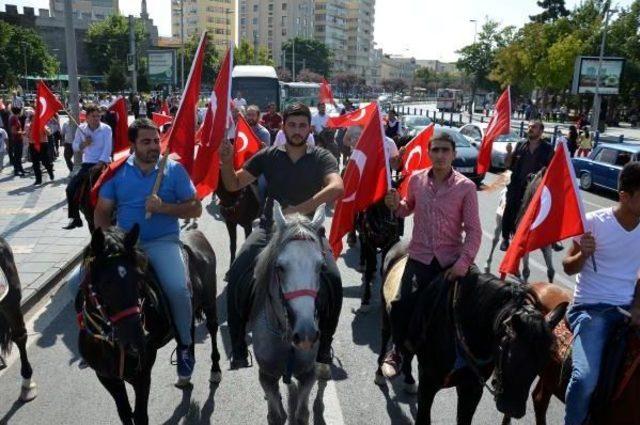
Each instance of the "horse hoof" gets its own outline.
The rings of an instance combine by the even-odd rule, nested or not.
[[[21,387],[20,399],[21,401],[26,403],[31,401],[37,397],[37,385],[33,382],[31,382],[26,385],[22,384],[24,385]]]
[[[330,366],[329,364],[321,363],[316,363],[316,375],[318,379],[323,380],[330,380],[332,376],[331,375],[331,371]]]
[[[179,377],[178,378],[174,385],[177,388],[181,389],[185,389],[191,386],[192,385],[190,379],[191,378],[187,378]]]
[[[414,395],[418,393],[418,386],[415,382],[413,383],[406,383],[405,381],[404,386],[404,391],[409,394]]]
[[[382,374],[376,373],[374,381],[375,384],[381,387],[386,387],[386,380]]]
[[[217,384],[221,382],[222,376],[221,372],[219,371],[212,371],[210,375],[210,380],[209,378],[210,383],[212,383]]]
[[[355,314],[367,313],[371,311],[371,306],[368,304],[361,304],[359,308],[357,309],[352,309],[352,313]]]

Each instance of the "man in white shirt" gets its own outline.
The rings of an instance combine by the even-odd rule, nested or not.
[[[625,318],[617,308],[622,308],[631,312],[631,325],[637,329],[640,325],[640,162],[631,162],[624,167],[619,176],[619,203],[613,207],[601,209],[587,214],[586,233],[573,241],[573,245],[563,262],[565,272],[570,275],[577,274],[573,305],[567,315],[574,338],[572,344],[572,371],[566,393],[565,425],[582,425],[587,417],[591,398],[597,386],[604,349],[612,333]]]
[[[329,117],[326,113],[326,107],[324,103],[318,103],[318,113],[312,117],[311,124],[313,132],[316,136],[320,134],[325,128]]]
[[[104,168],[111,160],[112,146],[112,131],[110,126],[100,121],[101,117],[99,107],[95,105],[89,105],[84,107],[86,114],[86,123],[81,124],[76,132],[73,144],[73,152],[82,152],[83,158],[81,167],[76,175],[72,177],[66,189],[66,193],[68,205],[68,214],[70,221],[63,229],[72,229],[83,225],[80,215],[77,192],[84,180],[94,167]]]
[[[247,101],[242,97],[242,93],[241,91],[237,91],[236,94],[236,98],[233,99],[233,101],[236,107],[241,108],[239,107],[246,108],[247,104]]]

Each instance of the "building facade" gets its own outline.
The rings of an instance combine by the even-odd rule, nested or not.
[[[73,12],[76,18],[94,21],[100,21],[111,15],[119,14],[119,0],[73,0]],[[56,17],[64,17],[64,0],[49,0],[51,16]]]
[[[172,36],[177,39],[181,39],[181,23],[184,22],[184,34],[185,40],[194,35],[198,35],[205,31],[209,31],[212,37],[213,43],[219,51],[223,51],[229,46],[229,42],[235,41],[236,33],[236,4],[235,0],[171,0],[172,26]]]
[[[399,79],[403,80],[406,83],[407,87],[412,87],[415,73],[417,67],[415,58],[408,58],[400,56],[383,54],[380,64],[380,80]]]
[[[365,79],[368,85],[372,85],[374,78],[373,62],[376,58],[374,56],[374,32],[375,0],[349,0],[347,6],[347,59],[346,68],[351,72]]]
[[[284,60],[282,46],[289,39],[297,37],[306,38],[312,38],[314,34],[314,21],[313,17],[314,5],[314,0],[271,0],[267,1],[255,0],[239,0],[239,18],[238,22],[239,34],[239,40],[245,40],[254,46],[262,46],[266,47],[277,66],[282,66]],[[286,60],[291,61],[291,57]]]
[[[444,62],[436,60],[416,60],[416,63],[419,68],[426,68],[437,73],[457,73],[458,71],[457,67],[455,62]]]
[[[349,67],[348,58],[348,28],[347,24],[348,18],[348,10],[349,2],[345,0],[316,0],[315,5],[314,20],[314,35],[317,40],[325,44],[333,54],[332,71],[334,73],[347,71]]]

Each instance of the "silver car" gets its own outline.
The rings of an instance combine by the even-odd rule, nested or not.
[[[525,141],[525,139],[520,137],[517,132],[511,132],[510,134],[502,135],[497,137],[492,146],[491,167],[497,169],[505,169],[505,160],[507,153],[507,146],[510,142],[514,149],[517,144]],[[460,133],[468,139],[475,146],[479,148],[482,142],[488,123],[471,123],[463,126],[459,129]]]

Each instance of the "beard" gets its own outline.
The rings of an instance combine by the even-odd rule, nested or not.
[[[140,154],[136,153],[136,158],[140,161],[147,164],[157,163],[159,159],[160,155],[160,150],[150,150],[143,154]]]
[[[294,147],[299,147],[305,145],[308,137],[308,133],[307,136],[303,138],[297,135],[296,135],[294,139],[290,138],[285,132],[286,143]]]

